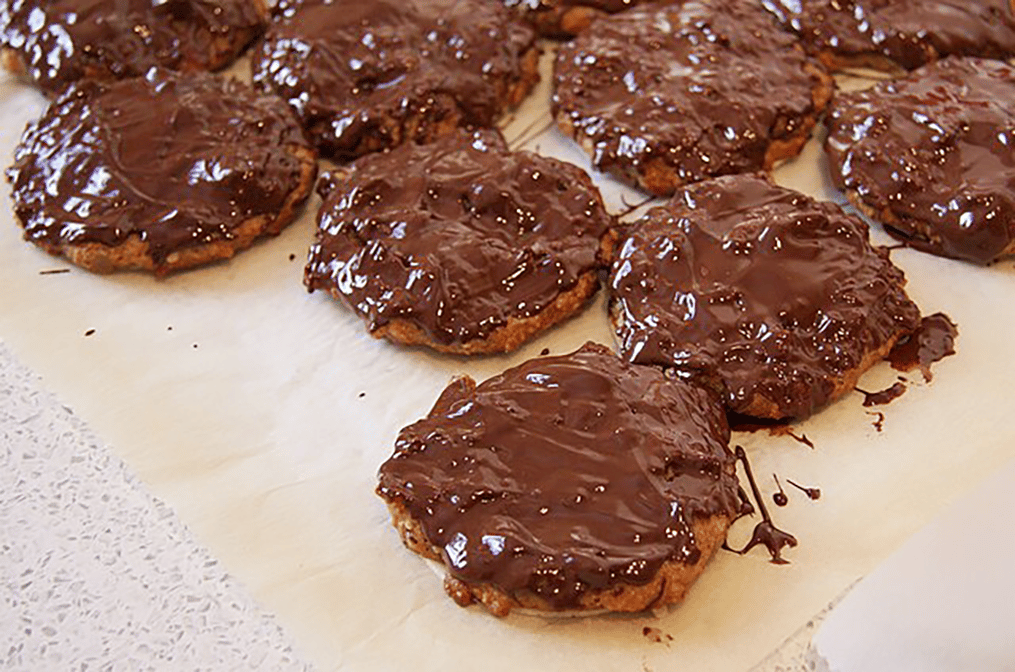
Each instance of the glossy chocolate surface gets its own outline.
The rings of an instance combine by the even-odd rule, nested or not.
[[[214,64],[213,59],[236,55],[263,28],[264,20],[254,0],[0,0],[0,44],[18,53],[27,68],[29,77],[49,93],[57,93],[67,85],[86,76],[113,79],[142,75],[155,66],[172,68],[205,69]]]
[[[340,2],[329,0],[295,0],[283,3],[278,18],[253,56],[254,83],[285,98],[295,109],[313,141],[326,153],[344,161],[378,148],[365,144],[373,141],[389,147],[405,139],[429,139],[432,126],[457,115],[465,125],[491,126],[506,106],[507,84],[521,78],[521,55],[534,46],[534,32],[501,4],[484,0],[359,0]]]
[[[589,177],[578,167],[527,152],[510,152],[497,131],[460,132],[427,146],[405,145],[388,153],[365,156],[348,169],[323,178],[320,189],[325,199],[318,221],[318,242],[312,247],[305,278],[309,290],[326,289],[337,294],[376,329],[396,319],[410,320],[438,343],[449,344],[484,338],[511,319],[537,315],[584,274],[599,268],[601,240],[613,223]]]
[[[553,109],[558,120],[573,127],[579,141],[591,143],[594,166],[631,181],[649,162],[660,161],[673,170],[683,183],[689,183],[713,176],[764,169],[770,142],[794,135],[804,117],[816,115],[812,92],[821,82],[814,65],[797,46],[793,36],[779,29],[769,14],[756,2],[745,0],[706,0],[642,6],[597,22],[570,43],[561,47],[556,61]]]
[[[469,583],[490,583],[513,595],[528,591],[546,600],[553,609],[575,608],[586,593],[624,585],[642,585],[652,580],[664,562],[697,563],[701,557],[691,529],[695,519],[715,516],[736,517],[744,510],[722,409],[707,392],[666,377],[656,369],[628,365],[603,346],[588,344],[572,355],[533,359],[475,387],[470,380],[457,380],[445,390],[428,417],[401,431],[394,456],[381,466],[378,493],[386,499],[401,502],[422,526],[429,542],[441,548],[451,575]]]
[[[7,175],[12,184],[15,212],[25,230],[26,238],[47,247],[93,243],[115,246],[135,235],[149,244],[149,251],[157,264],[175,250],[231,239],[234,228],[257,215],[275,216],[301,179],[301,162],[291,154],[291,145],[308,146],[290,109],[279,99],[257,93],[241,83],[204,73],[178,74],[164,70],[152,70],[147,77],[108,83],[90,81],[76,85],[51,104],[41,119],[27,127]]]
[[[805,417],[829,401],[834,386],[870,352],[881,348],[895,334],[918,327],[919,311],[903,292],[904,274],[889,261],[887,251],[870,245],[866,224],[832,204],[820,202],[752,175],[726,177],[684,188],[667,205],[652,210],[621,237],[611,271],[613,311],[622,355],[634,362],[673,367],[679,375],[719,390],[731,412],[744,413],[757,395],[774,403],[784,417]]]
[[[813,53],[827,52],[843,60],[882,57],[906,69],[913,69],[938,58],[950,55],[972,55],[1003,59],[1015,55],[1015,18],[1009,0],[763,0],[764,4],[789,28],[798,34],[807,49]]]
[[[888,230],[910,246],[931,253],[985,264],[1003,255],[1015,239],[1015,67],[998,61],[958,58],[936,62],[899,80],[883,82],[868,90],[835,96],[827,123],[830,132],[826,143],[833,179],[840,188],[852,192],[881,219],[888,212],[893,219]]]

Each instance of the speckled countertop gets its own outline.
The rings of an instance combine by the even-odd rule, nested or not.
[[[42,670],[309,670],[278,625],[193,537],[169,507],[152,497],[117,457],[67,408],[40,387],[38,377],[16,361],[0,341],[0,632],[0,669],[38,672]]]

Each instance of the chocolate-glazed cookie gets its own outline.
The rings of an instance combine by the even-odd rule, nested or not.
[[[287,105],[277,98],[257,93],[244,84],[205,73],[182,74],[153,68],[146,77],[112,82],[86,81],[72,86],[26,129],[7,175],[12,185],[15,215],[25,230],[26,239],[91,271],[106,272],[123,269],[151,270],[161,274],[232,256],[262,234],[278,234],[310,192],[316,170],[315,155]]]
[[[25,74],[50,95],[56,94],[69,84],[84,78],[117,79],[142,75],[155,66],[181,70],[215,70],[228,64],[262,31],[268,17],[262,0],[115,0],[0,0],[0,41],[5,68]]]
[[[598,288],[598,269],[607,261],[613,238],[612,221],[588,175],[575,166],[527,152],[510,152],[497,131],[458,132],[429,145],[408,144],[386,153],[363,157],[349,168],[324,177],[319,188],[325,200],[319,216],[317,242],[312,248],[304,277],[309,290],[326,289],[366,319],[373,335],[408,344],[422,344],[446,352],[469,354],[510,351],[534,334],[577,311]]]
[[[1004,62],[971,58],[949,58],[924,67],[899,80],[883,82],[869,90],[835,96],[827,122],[829,133],[826,144],[833,179],[855,204],[912,247],[935,254],[986,264],[1015,250],[1015,68]]]
[[[764,5],[770,9],[785,26],[799,35],[806,49],[815,55],[830,68],[868,67],[887,71],[910,70],[947,55],[966,55],[1005,59],[1015,55],[1015,14],[1010,0],[763,0]]]
[[[887,250],[870,245],[866,224],[837,207],[775,185],[759,175],[725,177],[684,188],[666,205],[652,210],[622,235],[610,274],[611,309],[622,355],[633,362],[671,367],[678,375],[718,391],[731,411],[760,418],[802,418],[853,387],[860,374],[885,356],[899,338],[920,326],[919,310],[905,294],[903,273],[889,261]]]
[[[506,6],[511,7],[522,14],[537,30],[542,35],[554,38],[569,38],[584,30],[593,20],[601,16],[619,12],[639,4],[645,0],[501,0]]]
[[[597,21],[572,42],[561,47],[556,60],[553,111],[559,126],[591,154],[595,167],[661,196],[671,194],[678,186],[715,176],[768,169],[780,160],[797,154],[831,95],[833,83],[822,67],[805,55],[791,35],[781,30],[770,15],[754,0],[687,0],[660,5],[650,4]]]
[[[395,527],[410,550],[446,564],[445,590],[463,606],[476,599],[498,616],[518,607],[549,611],[637,611],[680,601],[724,538],[731,521],[746,511],[728,444],[729,432],[721,406],[710,393],[664,375],[657,369],[626,364],[603,346],[588,344],[571,355],[533,359],[477,386],[469,377],[455,380],[442,394],[427,417],[401,430],[394,455],[380,467],[378,493],[387,501]]]
[[[461,126],[491,127],[504,110],[520,102],[538,79],[535,33],[507,8],[489,0],[357,0],[337,3],[332,0],[292,0],[281,3],[278,17],[252,58],[254,83],[287,99],[302,121],[307,132],[323,153],[342,161],[413,140],[419,142],[432,140]]]

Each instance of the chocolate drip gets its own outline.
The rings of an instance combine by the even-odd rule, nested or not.
[[[439,549],[452,577],[473,584],[492,584],[511,594],[532,593],[544,599],[555,609],[575,608],[587,592],[648,583],[665,562],[694,564],[702,560],[693,530],[696,520],[719,516],[731,520],[743,511],[733,457],[727,446],[729,434],[721,408],[707,392],[665,377],[656,368],[629,366],[603,346],[588,344],[572,355],[533,359],[477,386],[466,378],[446,388],[428,417],[402,430],[396,443],[396,453],[380,469],[379,495],[404,506],[420,524],[428,542]]]
[[[907,390],[906,384],[898,382],[888,388],[877,392],[869,392],[856,387],[855,389],[866,397],[863,402],[864,407],[887,404],[904,394]]]
[[[766,547],[771,555],[771,563],[776,564],[790,564],[781,556],[782,548],[787,547],[796,547],[798,542],[794,536],[775,527],[759,490],[744,449],[738,445],[735,449],[735,455],[743,465],[755,499],[763,519],[754,528],[751,539],[742,549],[738,550],[726,546],[727,549],[741,555],[748,553],[755,546],[762,545]]]
[[[904,239],[910,247],[935,254],[985,264],[1011,252],[1015,241],[1015,112],[1015,67],[1004,62],[958,57],[927,66],[902,79],[883,82],[868,90],[836,95],[827,122],[829,132],[826,144],[833,179],[839,188],[852,192],[892,236]]]
[[[906,69],[913,69],[943,56],[962,54],[1002,59],[1015,55],[1015,20],[1009,0],[763,0],[763,4],[773,12],[785,26],[799,34],[806,48],[813,53],[825,52],[847,61],[851,58],[868,64],[872,56],[884,58]]]
[[[769,143],[797,134],[804,119],[818,114],[812,91],[823,84],[819,68],[804,55],[791,35],[780,30],[756,1],[706,0],[646,5],[597,22],[559,50],[555,67],[554,116],[574,129],[580,142],[590,150],[596,168],[628,180],[651,165],[674,170],[681,183],[688,183],[719,175],[765,169]]]
[[[144,77],[110,83],[82,82],[51,104],[42,118],[27,128],[6,177],[12,183],[15,213],[24,227],[26,238],[54,250],[63,245],[97,243],[114,247],[133,235],[148,243],[150,254],[159,263],[174,251],[232,238],[236,227],[257,216],[274,217],[301,180],[301,161],[292,153],[295,146],[309,147],[289,109],[278,99],[256,93],[241,83],[203,73],[181,74],[154,69]]]
[[[802,491],[809,499],[814,500],[820,499],[821,493],[820,489],[812,487],[805,487],[800,485],[789,479],[786,481],[792,486]]]
[[[281,3],[276,21],[252,57],[253,82],[284,97],[298,114],[311,138],[326,153],[343,161],[409,140],[433,138],[437,127],[447,123],[491,127],[507,104],[508,84],[523,78],[522,56],[535,47],[534,32],[498,3],[472,0],[376,0],[337,4],[327,0],[295,0]]]
[[[207,69],[220,60],[236,55],[263,29],[264,19],[253,0],[167,0],[159,3],[148,0],[6,0],[0,3],[0,44],[6,49],[14,50],[23,61],[29,75],[41,88],[52,94],[83,78],[120,79],[144,74],[152,67]]]
[[[957,327],[948,316],[941,312],[922,318],[919,328],[904,341],[899,343],[890,353],[889,360],[893,368],[900,371],[909,371],[918,367],[928,383],[932,378],[931,365],[955,353],[954,343],[958,333]]]
[[[779,491],[773,494],[773,500],[776,505],[782,507],[786,506],[788,503],[788,498],[776,474],[772,474]]]
[[[719,390],[732,412],[759,414],[758,408],[771,407],[767,417],[805,417],[829,401],[837,382],[898,334],[917,327],[920,313],[903,291],[904,276],[883,251],[870,245],[867,226],[832,203],[819,202],[756,176],[736,176],[700,183],[680,191],[667,205],[654,209],[623,232],[611,270],[612,308],[622,355],[634,362],[672,367],[681,376]]]
[[[320,190],[325,199],[318,221],[318,242],[312,247],[305,277],[308,290],[330,289],[378,329],[397,319],[410,320],[439,344],[455,344],[484,338],[511,319],[536,316],[584,275],[600,268],[600,246],[612,222],[587,174],[575,166],[526,152],[509,152],[501,136],[492,130],[473,133],[459,133],[427,146],[406,145],[387,154],[364,157],[352,169],[323,177]]]

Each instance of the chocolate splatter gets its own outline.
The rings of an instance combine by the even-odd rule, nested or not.
[[[821,493],[820,489],[812,487],[805,487],[800,485],[789,479],[786,481],[792,486],[800,490],[806,494],[809,499],[814,500],[820,499]]]
[[[96,329],[88,329],[88,330],[84,332],[84,336],[86,337],[90,337],[96,333]]]
[[[884,413],[878,412],[868,412],[867,414],[871,416],[876,416],[876,419],[871,423],[879,433],[883,431],[885,417]]]
[[[643,636],[655,643],[663,643],[668,645],[668,642],[673,641],[673,637],[669,634],[657,628],[646,626],[642,630]]]
[[[70,269],[64,268],[59,269],[53,269],[43,270],[39,271],[39,275],[53,275],[70,273]]]
[[[907,390],[906,385],[901,382],[897,382],[890,387],[877,392],[870,392],[857,387],[853,389],[865,396],[863,406],[868,407],[878,405],[885,405],[903,395]]]
[[[794,536],[776,528],[764,503],[743,447],[738,445],[735,450],[736,457],[744,466],[754,497],[762,516],[763,520],[755,526],[751,539],[744,548],[737,550],[724,545],[725,548],[741,555],[748,553],[752,548],[758,545],[764,545],[772,556],[771,563],[776,564],[790,564],[787,560],[781,557],[781,552],[784,547],[795,547],[798,543]]]
[[[923,317],[919,328],[905,340],[896,345],[888,355],[888,360],[894,369],[901,371],[908,371],[919,368],[928,383],[932,378],[930,365],[955,353],[954,344],[958,332],[957,327],[948,316],[942,313],[937,313]]]
[[[780,483],[777,475],[773,473],[773,477],[779,489],[778,491],[772,495],[774,503],[778,506],[782,507],[788,505],[788,497]]]

